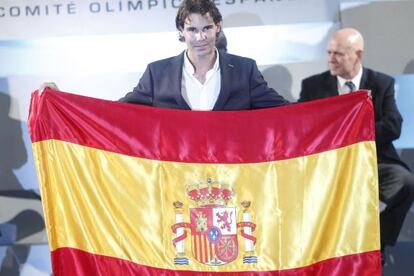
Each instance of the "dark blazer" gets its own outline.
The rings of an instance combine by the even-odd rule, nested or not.
[[[237,110],[252,109],[277,106],[289,103],[274,90],[268,87],[254,60],[221,52],[219,54],[219,61],[221,76],[221,89],[213,110]],[[154,62],[148,65],[138,84],[133,91],[127,94],[119,100],[124,102],[141,104],[164,108],[183,109],[191,109],[181,94],[181,87],[182,71],[184,59],[184,52],[177,56]]]
[[[401,161],[392,143],[392,142],[400,137],[402,122],[402,117],[399,112],[395,102],[394,79],[389,76],[364,67],[359,89],[364,89],[371,90],[372,99],[374,108],[375,118],[375,127],[376,141],[378,161],[388,163],[400,163],[408,169],[407,165]],[[337,78],[331,75],[329,71],[307,78],[302,81],[302,88],[300,93],[299,102],[314,100],[338,95]]]

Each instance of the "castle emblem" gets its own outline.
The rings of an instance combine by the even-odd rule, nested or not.
[[[241,221],[237,224],[237,208],[229,204],[234,194],[232,188],[227,185],[220,184],[209,178],[204,182],[186,186],[186,193],[195,205],[189,208],[190,218],[190,223],[185,223],[182,209],[183,205],[181,202],[175,202],[174,205],[176,213],[176,223],[172,226],[172,230],[175,234],[173,241],[176,253],[174,261],[175,265],[184,265],[189,263],[185,247],[185,240],[187,236],[187,229],[191,229],[191,249],[193,258],[197,261],[207,265],[216,266],[227,264],[236,260],[239,254],[238,237],[238,232],[244,240],[244,252],[243,263],[257,263],[257,258],[254,253],[254,247],[256,239],[252,234],[256,226],[251,220],[251,215],[249,211],[250,202],[244,201],[241,203],[244,209],[241,215]]]

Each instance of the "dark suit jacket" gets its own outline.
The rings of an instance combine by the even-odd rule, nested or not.
[[[288,102],[274,90],[268,87],[254,60],[221,52],[219,53],[219,61],[221,76],[221,89],[213,110],[239,110],[269,107],[287,104]],[[190,109],[190,108],[181,94],[181,87],[182,71],[184,59],[184,51],[180,55],[151,63],[147,68],[134,90],[119,100],[125,102],[141,104],[164,108],[185,109]]]
[[[370,69],[364,68],[359,89],[364,89],[371,90],[372,99],[374,108],[375,118],[375,130],[378,161],[388,163],[399,163],[408,168],[400,159],[392,143],[395,140],[400,137],[402,122],[402,118],[397,108],[394,95],[394,79],[387,75],[374,71]],[[302,81],[302,87],[300,95],[299,102],[308,101],[338,95],[337,78],[331,75],[329,70],[320,74],[312,76]]]

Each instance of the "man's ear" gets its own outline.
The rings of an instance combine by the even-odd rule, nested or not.
[[[179,40],[180,42],[184,42],[185,40],[184,36],[183,35],[182,29],[180,29],[178,33]]]
[[[357,56],[359,61],[362,63],[363,54],[363,50],[357,50],[356,53]]]
[[[219,38],[221,31],[221,22],[218,23],[214,25],[218,28],[217,29],[215,34],[216,40]]]
[[[216,24],[218,30],[217,33],[220,33],[222,29],[221,22],[220,22]]]

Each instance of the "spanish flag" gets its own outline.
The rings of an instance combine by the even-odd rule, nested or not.
[[[36,91],[32,95],[29,119],[30,132],[40,187],[54,275],[341,275],[380,275],[379,216],[373,110],[370,97],[364,91],[317,101],[261,110],[208,112],[163,109],[102,100],[61,92],[46,90],[40,97]]]

